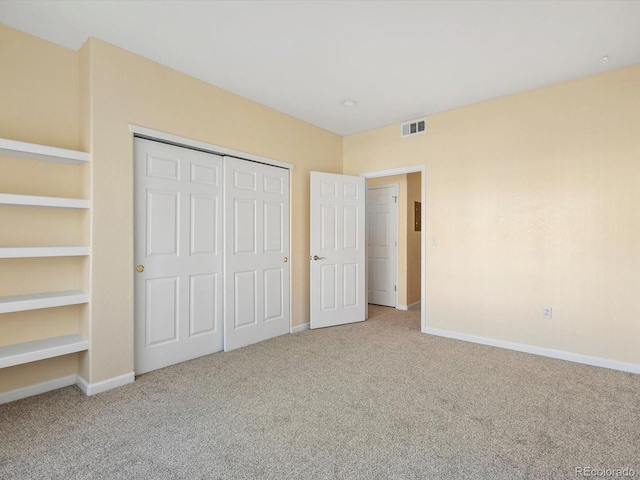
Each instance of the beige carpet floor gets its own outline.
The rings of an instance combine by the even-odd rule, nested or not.
[[[229,353],[219,353],[140,376],[133,384],[89,398],[73,386],[0,406],[0,479],[128,479],[252,479],[553,479],[576,478],[575,467],[634,468],[640,478],[640,376],[420,334],[418,313],[372,306],[369,322],[287,335]]]

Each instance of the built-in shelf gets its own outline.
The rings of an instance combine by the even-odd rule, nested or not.
[[[88,350],[89,344],[87,339],[78,334],[71,334],[62,336],[21,343],[0,347],[0,368],[4,368],[55,357]]]
[[[0,156],[16,157],[64,164],[79,165],[89,161],[90,157],[88,153],[84,152],[23,142],[7,139],[0,139]]]
[[[0,205],[7,205],[26,206],[45,207],[68,208],[85,209],[89,209],[89,200],[69,198],[23,195],[0,193]]]
[[[11,296],[0,297],[0,313],[7,313],[40,309],[47,308],[89,303],[89,293],[79,290],[71,290],[69,291],[47,292],[42,293]]]
[[[40,247],[0,247],[0,258],[24,258],[47,257],[87,256],[90,252],[89,247],[83,246],[42,246]]]

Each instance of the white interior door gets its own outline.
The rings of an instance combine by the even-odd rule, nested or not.
[[[368,283],[368,303],[392,307],[397,307],[397,288],[398,238],[398,186],[389,186],[369,187],[367,191],[367,261]]]
[[[311,301],[310,327],[317,328],[351,323],[365,320],[366,308],[365,264],[366,260],[365,247],[365,206],[366,186],[365,179],[361,177],[315,172],[311,172]]]
[[[139,374],[221,350],[223,345],[222,212],[222,157],[148,140],[135,138],[135,240],[134,253],[136,265],[135,283],[135,372]]]
[[[226,313],[224,349],[228,351],[290,332],[290,323],[289,207],[289,170],[225,156],[225,298]]]

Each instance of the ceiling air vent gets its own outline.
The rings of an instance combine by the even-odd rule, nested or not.
[[[426,118],[415,120],[406,122],[401,125],[401,137],[413,136],[414,135],[422,134],[426,132]]]

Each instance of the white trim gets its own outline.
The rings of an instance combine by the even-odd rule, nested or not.
[[[491,338],[460,333],[452,331],[433,328],[428,328],[423,333],[490,346],[548,357],[599,367],[639,374],[640,374],[640,364],[635,364],[622,362],[596,357],[541,347],[500,340]]]
[[[293,214],[292,216],[293,209],[291,203],[293,189],[293,185],[291,172],[289,172],[289,256],[288,254],[289,260],[289,332],[290,334],[294,333],[293,320],[293,271],[294,271],[292,262],[294,261],[291,254],[293,247]]]
[[[426,278],[426,220],[425,222],[427,208],[426,201],[426,167],[423,163],[422,165],[417,165],[363,173],[359,175],[366,178],[374,178],[404,174],[413,173],[417,172],[421,173],[421,202],[422,206],[421,229],[421,321],[421,332],[426,333],[427,327]]]
[[[16,389],[1,393],[0,394],[0,404],[3,404],[29,397],[37,395],[76,384],[76,374],[63,377]]]
[[[83,378],[79,375],[77,375],[77,385],[85,394],[89,396],[104,392],[128,384],[133,383],[135,379],[134,371],[129,373],[102,381],[90,384]]]
[[[424,173],[425,169],[425,165],[413,165],[415,166],[401,167],[385,170],[376,171],[361,173],[360,176],[367,178],[374,178],[398,175],[412,173],[420,172]]]
[[[216,145],[152,129],[131,124],[129,124],[129,130],[133,133],[147,138],[161,140],[175,145],[194,148],[207,152],[219,155],[224,155],[274,166],[291,170],[295,167],[293,164],[288,163],[249,153],[239,151]]]
[[[310,329],[310,323],[303,323],[305,324],[298,325],[291,328],[291,333],[295,333]]]
[[[421,301],[417,301],[408,305],[398,305],[396,308],[400,310],[406,310],[404,311],[411,310],[412,310],[420,308],[421,304]]]
[[[367,190],[374,189],[378,189],[395,187],[399,189],[399,184],[397,183],[393,183],[376,185],[370,186],[367,182]]]

